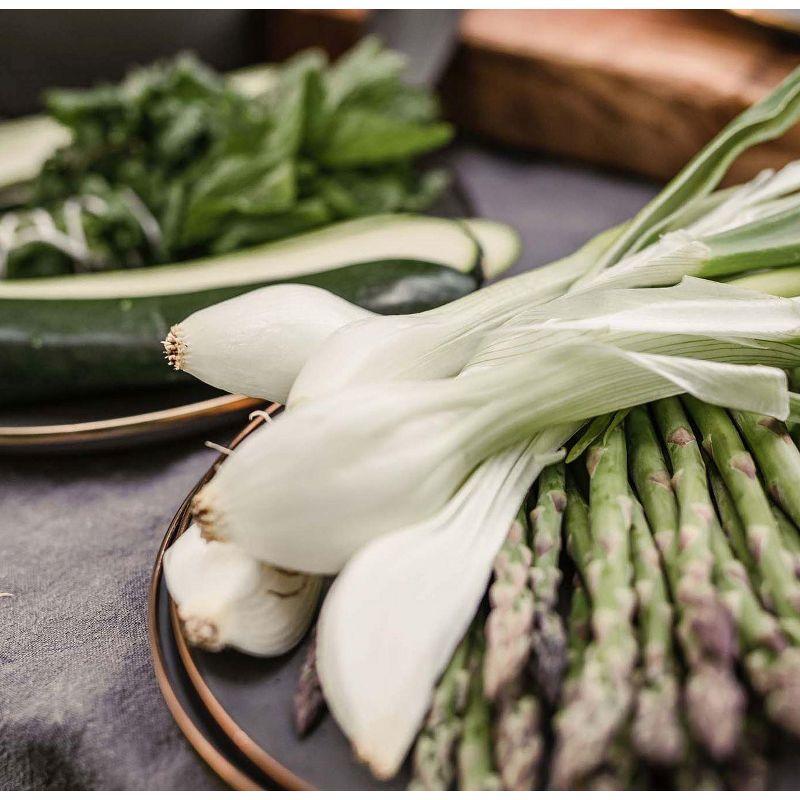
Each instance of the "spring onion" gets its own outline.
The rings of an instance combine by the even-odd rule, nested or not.
[[[164,572],[169,592],[177,606],[177,612],[189,644],[209,650],[218,650],[228,646],[253,655],[266,656],[280,655],[293,647],[307,630],[316,608],[321,588],[320,578],[275,569],[254,560],[233,544],[203,541],[197,526],[193,524],[166,552],[164,558]]]
[[[177,370],[183,370],[213,386],[232,392],[284,402],[299,371],[308,359],[332,333],[349,322],[370,318],[373,314],[323,289],[309,285],[278,284],[247,293],[196,312],[179,324],[172,327],[164,344],[169,363]]]
[[[206,537],[233,541],[258,558],[291,570],[336,573],[357,549],[374,537],[437,514],[480,461],[548,425],[569,422],[687,391],[708,401],[787,418],[788,396],[785,373],[775,368],[699,361],[707,356],[713,359],[720,344],[740,361],[764,360],[762,345],[747,343],[748,325],[734,316],[722,329],[726,341],[701,336],[687,345],[684,337],[652,337],[649,331],[631,335],[627,348],[594,340],[594,331],[508,357],[502,364],[471,369],[456,378],[403,382],[403,393],[392,383],[355,386],[334,395],[292,408],[271,426],[250,436],[195,498],[195,513]],[[623,305],[636,290],[614,293]],[[785,332],[777,322],[769,336],[778,339]],[[658,353],[648,352],[646,343],[655,340]],[[795,317],[783,326],[796,333]],[[643,290],[650,295],[674,290]]]
[[[508,515],[513,516],[530,483],[549,461],[560,440],[570,434],[568,429],[554,429],[525,448],[517,446],[481,466],[439,514],[419,524],[377,539],[357,554],[334,583],[325,601],[318,625],[318,672],[333,715],[352,742],[358,757],[366,762],[379,778],[395,774],[425,714],[433,685],[468,627],[484,592],[494,555],[508,532]]]

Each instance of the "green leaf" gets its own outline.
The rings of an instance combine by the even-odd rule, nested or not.
[[[566,463],[571,463],[581,457],[584,452],[601,436],[613,417],[613,414],[609,413],[590,420],[579,438],[570,449],[565,460]]]
[[[316,154],[322,164],[329,167],[349,167],[377,165],[410,159],[447,144],[453,136],[453,127],[446,123],[424,124],[400,121],[367,110],[353,109],[338,113],[331,124],[324,145]]]
[[[777,138],[796,122],[800,113],[800,69],[799,67],[762,101],[750,107],[731,122],[701,150],[661,192],[636,215],[625,232],[612,246],[585,279],[585,283],[628,253],[638,251],[650,238],[650,231],[690,201],[708,194],[719,182],[733,161],[744,151],[755,144]]]
[[[293,162],[285,161],[273,166],[265,165],[256,160],[236,156],[220,162],[212,173],[198,183],[189,201],[184,217],[181,243],[185,246],[212,238],[222,219],[232,214],[251,216],[257,214],[267,216],[288,211],[296,200],[296,187]]]
[[[211,252],[220,254],[234,251],[241,248],[294,235],[332,222],[336,220],[325,202],[318,198],[312,198],[300,201],[285,213],[267,216],[243,217],[227,223],[219,235],[210,245]]]
[[[399,53],[384,49],[379,39],[373,36],[367,36],[347,53],[338,60],[328,72],[325,79],[326,106],[334,110],[347,100],[371,86],[390,80],[397,80],[405,66],[405,57]]]

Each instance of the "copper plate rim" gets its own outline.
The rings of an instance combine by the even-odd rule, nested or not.
[[[148,636],[156,679],[168,709],[182,733],[205,763],[228,785],[239,790],[262,790],[263,788],[246,775],[233,764],[209,742],[187,714],[174,692],[167,676],[157,632],[157,606],[163,554],[172,539],[175,528],[188,509],[188,499],[177,512],[159,549],[151,579],[148,597],[148,611],[147,618]]]
[[[111,441],[115,443],[134,440],[139,437],[161,433],[173,428],[190,426],[204,420],[233,414],[258,407],[264,401],[241,395],[229,395],[175,407],[123,417],[79,423],[29,426],[0,426],[0,450],[44,449],[56,446],[79,446]]]
[[[214,463],[186,498],[170,524],[159,551],[151,582],[148,615],[149,636],[158,680],[168,706],[180,728],[204,760],[234,788],[257,788],[206,741],[181,709],[166,679],[156,634],[156,623],[157,595],[164,552],[174,539],[185,531],[189,522],[189,505],[193,496],[212,476],[227,456],[223,453]],[[284,788],[299,790],[313,790],[317,788],[304,780],[261,748],[237,725],[217,699],[203,679],[194,661],[181,629],[174,604],[170,598],[169,603],[173,632],[181,660],[200,701],[215,721],[238,749],[255,765]],[[257,418],[245,427],[230,443],[230,449],[234,449],[241,441],[264,423],[264,418]],[[234,772],[251,786],[236,785],[219,771],[221,765],[227,773]],[[266,410],[266,415],[273,415],[283,408],[278,404],[272,404]],[[197,737],[208,751],[214,763],[198,748]],[[194,736],[188,734],[179,715],[193,732]]]
[[[264,750],[240,728],[224,708],[203,679],[191,655],[190,649],[183,635],[175,604],[170,599],[170,612],[177,648],[185,669],[201,701],[213,718],[240,751],[260,769],[277,782],[281,787],[292,790],[309,791],[318,791],[317,787],[304,780]]]

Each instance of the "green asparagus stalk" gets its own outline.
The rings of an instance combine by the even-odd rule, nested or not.
[[[716,467],[712,461],[708,469],[714,500],[723,530],[738,560],[745,569],[751,585],[760,597],[762,593],[761,580],[756,563],[749,549],[743,524],[736,509],[733,499]],[[769,605],[769,597],[761,598],[766,600],[765,604]]]
[[[736,558],[729,542],[716,520],[712,523],[711,540],[715,558],[715,575],[725,600],[736,619],[742,648],[745,654],[744,664],[751,683],[756,691],[763,696],[766,713],[774,722],[795,735],[800,735],[800,649],[788,646],[785,638],[775,617],[764,609],[750,583],[744,566]]]
[[[688,669],[684,693],[684,703],[690,731],[698,742],[716,759],[725,759],[735,752],[742,730],[746,697],[734,674],[737,644],[731,613],[719,598],[712,580],[713,556],[710,546],[710,528],[714,515],[702,454],[682,406],[675,397],[653,403],[654,418],[669,455],[677,504],[678,537],[676,549],[663,548],[668,577],[679,615],[677,633]],[[629,435],[637,443],[631,448],[635,464],[633,475],[647,513],[652,515],[654,528],[659,529],[659,539],[670,540],[670,536],[660,531],[668,519],[665,509],[668,495],[662,480],[641,480],[651,467],[659,477],[667,467],[645,417],[633,411],[629,417]]]
[[[499,777],[493,767],[490,716],[490,708],[484,693],[482,674],[482,666],[485,649],[485,641],[483,632],[480,626],[473,632],[469,658],[469,687],[467,704],[464,715],[462,736],[459,744],[457,757],[458,769],[458,789],[471,791],[496,790],[501,788]]]
[[[483,688],[487,699],[495,701],[497,706],[494,736],[496,759],[504,789],[531,790],[535,782],[543,752],[539,701],[523,691],[523,678],[532,643],[534,612],[534,595],[528,583],[532,555],[525,541],[525,514],[521,510],[495,560],[495,577],[489,593],[492,608],[486,622],[486,651],[483,662]]]
[[[532,558],[531,549],[526,545],[525,515],[522,509],[511,526],[506,539],[495,560],[494,569],[494,579],[489,592],[491,609],[486,622],[486,651],[483,663],[483,686],[487,699],[494,700],[515,684],[527,664],[530,652],[534,613],[534,596],[528,584],[528,577]]]
[[[589,579],[586,570],[591,560],[592,554],[592,543],[589,520],[589,507],[579,491],[572,477],[569,473],[566,480],[567,493],[567,504],[564,517],[566,536],[567,549],[585,585]],[[590,602],[586,596],[585,603]],[[568,649],[572,645],[568,643]]]
[[[658,438],[645,405],[630,410],[625,426],[628,446],[630,475],[637,494],[641,501],[655,540],[665,564],[677,577],[678,571],[676,565],[679,557],[678,540],[679,514],[670,474]]]
[[[556,607],[562,575],[558,565],[561,549],[561,533],[562,519],[566,505],[565,478],[565,465],[561,462],[543,469],[539,481],[537,506],[530,513],[533,535],[533,565],[530,571],[530,581],[534,598],[534,615],[532,637],[533,672],[538,686],[550,704],[554,706],[559,696],[562,678],[566,663],[566,639],[563,623]]]
[[[635,580],[635,589],[638,600],[638,623],[643,660],[642,686],[639,690],[631,733],[631,742],[638,753],[655,765],[666,767],[673,766],[679,762],[684,752],[685,740],[680,718],[680,689],[677,664],[673,647],[673,612],[658,552],[641,506],[637,500],[633,501],[631,541]]]
[[[778,653],[786,647],[786,641],[774,616],[764,609],[751,585],[744,567],[734,554],[728,539],[716,519],[711,528],[711,543],[715,559],[715,577],[722,593],[722,598],[732,610],[746,652],[762,648]]]
[[[780,618],[784,631],[795,644],[800,643],[800,585],[794,573],[790,556],[783,546],[778,528],[767,498],[759,482],[752,456],[745,448],[730,417],[724,410],[686,395],[685,402],[690,414],[702,433],[704,447],[716,465],[724,482],[730,493],[744,526],[748,548],[754,559],[762,581],[763,591]]]
[[[778,528],[782,543],[786,551],[792,555],[793,565],[794,571],[796,576],[800,576],[800,533],[797,529],[792,521],[774,502],[771,506]]]
[[[747,412],[733,410],[731,415],[755,459],[763,477],[766,488],[773,499],[791,518],[795,524],[800,524],[800,452],[790,436],[785,424],[771,417]]]
[[[502,788],[514,791],[529,791],[535,788],[538,780],[539,769],[544,755],[544,744],[540,706],[535,696],[528,694],[517,696],[507,696],[502,699],[495,727],[495,760],[498,766]]]
[[[591,608],[588,596],[580,581],[576,578],[571,600],[567,637],[567,660],[568,664],[563,687],[563,697],[569,700],[580,677],[584,664],[584,655],[591,640]],[[630,788],[636,766],[633,752],[627,739],[627,735],[623,734],[618,740],[611,745],[606,762],[599,771],[590,776],[582,788],[597,790],[612,790]],[[588,537],[588,509],[580,496],[575,494],[574,499],[581,501],[581,510],[577,516],[577,524],[585,527]],[[575,491],[574,484],[569,484],[571,489]],[[569,503],[573,503],[573,496],[570,496]]]
[[[573,694],[555,718],[556,744],[552,765],[551,782],[554,788],[562,789],[577,786],[606,761],[612,744],[629,714],[633,699],[632,674],[639,650],[632,622],[634,602],[629,538],[631,519],[631,501],[629,497],[624,434],[617,428],[609,436],[605,445],[595,445],[588,451],[587,464],[590,477],[590,503],[589,528],[591,536],[591,557],[578,565],[584,575],[592,606],[591,618],[593,641],[586,651],[582,670]]]
[[[565,702],[569,702],[574,695],[583,667],[585,652],[591,640],[591,607],[588,595],[580,581],[576,579],[572,595],[568,621],[567,642],[567,668],[562,695]],[[568,503],[568,510],[573,501],[573,497],[570,493]],[[588,513],[585,521],[588,532]]]
[[[469,652],[469,634],[466,635],[455,651],[433,694],[432,703],[423,727],[417,739],[412,757],[413,773],[409,790],[450,790],[455,778],[455,751],[462,729],[462,717],[466,703],[469,680],[468,664]]]

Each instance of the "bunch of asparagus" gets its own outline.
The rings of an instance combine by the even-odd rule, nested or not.
[[[631,409],[587,448],[583,462],[548,467],[538,481],[528,521],[521,513],[497,557],[486,611],[481,611],[441,680],[413,755],[413,788],[587,789],[592,788],[763,788],[767,779],[767,759],[773,733],[800,735],[800,452],[783,423],[754,414],[721,409],[686,396]]]

